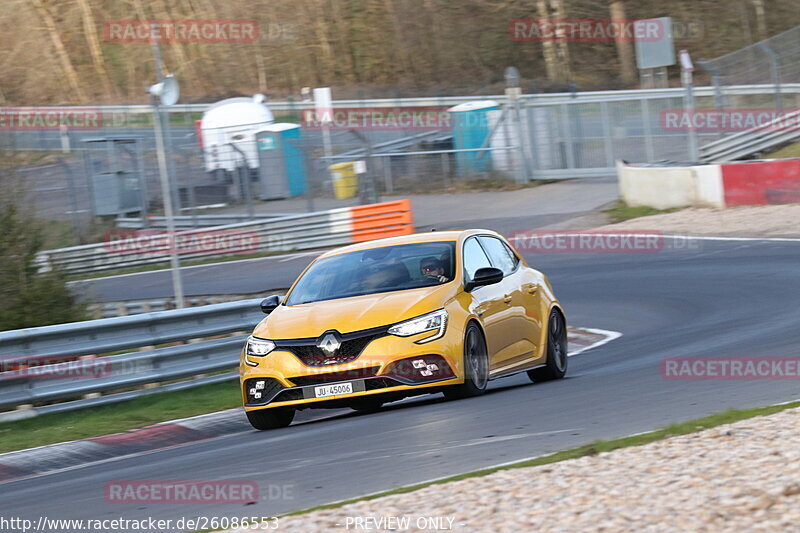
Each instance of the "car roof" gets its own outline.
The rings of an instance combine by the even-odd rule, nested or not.
[[[415,243],[432,242],[445,242],[449,241],[454,242],[474,234],[488,234],[497,235],[497,233],[489,230],[475,229],[465,230],[435,231],[378,239],[345,246],[331,250],[319,256],[319,258],[362,250],[381,247]]]

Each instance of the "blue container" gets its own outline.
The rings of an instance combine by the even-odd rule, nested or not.
[[[298,124],[282,123],[277,123],[263,127],[256,134],[259,164],[260,198],[266,200],[286,198],[304,194],[306,190],[306,174],[303,156],[300,146],[301,136],[301,128]]]
[[[455,150],[468,149],[489,148],[488,139],[491,131],[489,117],[489,112],[500,110],[499,102],[487,100],[464,103],[453,107],[448,110],[452,118],[452,130]],[[474,173],[491,171],[491,153],[476,151],[474,152],[457,152],[455,155],[457,175],[461,176]]]

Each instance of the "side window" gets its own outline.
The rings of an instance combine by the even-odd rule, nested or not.
[[[478,242],[477,238],[470,238],[465,243],[463,249],[463,259],[464,267],[467,279],[471,280],[474,276],[474,274],[479,268],[490,267],[492,266],[486,254]]]
[[[514,251],[507,243],[503,242],[503,245],[507,251],[509,255],[510,256],[514,266],[513,268],[517,267],[520,261],[520,260],[517,255]]]
[[[507,275],[514,271],[517,263],[517,259],[508,248],[501,240],[494,237],[479,236],[481,243],[488,253],[493,265],[501,270]]]

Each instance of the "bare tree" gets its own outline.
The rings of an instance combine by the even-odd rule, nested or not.
[[[768,36],[767,31],[766,16],[764,0],[752,0],[752,3],[755,10],[756,18],[756,24],[758,35],[759,40],[765,40]]]
[[[636,72],[633,48],[633,43],[629,40],[625,38],[622,32],[618,32],[615,39],[618,60],[620,65],[620,70],[621,78],[627,82],[634,82],[636,79]],[[621,22],[626,20],[625,0],[612,0],[609,5],[610,14],[610,18]]]
[[[43,0],[30,0],[39,15],[43,23],[60,62],[65,76],[79,103],[84,103],[88,101],[87,96],[82,87],[75,68],[58,30],[54,19]]]
[[[101,50],[97,33],[95,21],[88,0],[76,0],[81,10],[84,24],[84,32],[95,69],[103,87],[106,97],[116,96],[118,94],[110,79]]]

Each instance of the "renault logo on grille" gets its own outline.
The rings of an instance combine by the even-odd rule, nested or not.
[[[317,343],[317,347],[321,349],[326,355],[330,356],[335,354],[339,348],[341,343],[337,335],[333,332],[329,332],[324,335]]]

